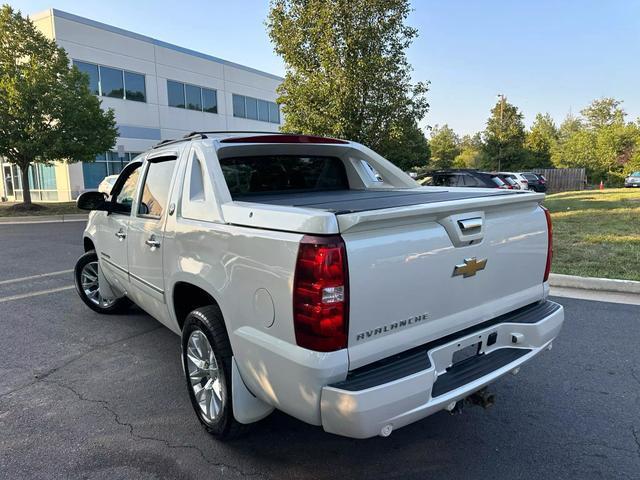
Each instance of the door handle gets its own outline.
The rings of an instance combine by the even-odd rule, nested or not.
[[[464,232],[471,230],[477,229],[482,227],[482,217],[474,217],[476,218],[471,218],[460,220],[457,222],[461,230]]]
[[[126,238],[126,235],[122,229],[115,233],[115,235],[118,239],[122,241],[123,240]]]
[[[154,235],[152,235],[149,239],[145,241],[145,244],[150,247],[151,251],[153,251],[157,249],[161,246],[160,242],[156,240]]]

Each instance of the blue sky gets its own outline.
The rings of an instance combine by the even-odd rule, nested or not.
[[[431,89],[428,96],[431,108],[421,125],[448,124],[459,133],[471,133],[483,129],[490,109],[501,92],[522,110],[528,126],[537,112],[548,112],[560,122],[570,110],[577,113],[594,98],[612,96],[622,100],[631,120],[640,115],[640,1],[630,0],[532,0],[526,1],[414,0],[410,24],[419,29],[420,35],[409,51],[409,58],[414,67],[414,80],[431,80]],[[268,1],[247,0],[223,1],[111,0],[107,1],[35,0],[4,0],[25,13],[33,13],[53,7],[283,76],[284,65],[273,52],[264,24],[268,11]]]

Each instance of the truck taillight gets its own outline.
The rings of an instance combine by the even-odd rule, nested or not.
[[[553,253],[552,221],[550,213],[548,209],[542,206],[541,207],[545,214],[547,226],[547,235],[548,239],[547,254],[545,271],[543,281],[544,282],[548,281],[551,268]]]
[[[299,247],[293,287],[293,312],[296,341],[299,346],[312,350],[326,352],[339,350],[347,347],[348,315],[348,278],[346,251],[343,239],[339,236],[307,236],[303,237]]]

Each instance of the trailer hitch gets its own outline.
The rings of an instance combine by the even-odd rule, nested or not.
[[[494,393],[489,393],[486,387],[485,387],[463,399],[449,404],[444,408],[452,415],[462,414],[465,405],[480,406],[484,409],[487,409],[495,404],[496,397]]]
[[[485,387],[467,397],[465,400],[468,404],[473,405],[481,406],[482,408],[487,409],[495,404],[496,397],[495,394],[489,392],[486,387]]]

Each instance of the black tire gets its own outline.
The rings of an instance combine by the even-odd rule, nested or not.
[[[233,414],[232,395],[232,358],[233,354],[227,333],[222,314],[218,306],[213,305],[198,308],[188,314],[182,330],[182,360],[187,388],[192,406],[200,422],[208,433],[220,440],[227,440],[235,438],[244,434],[251,429],[251,425],[238,423]],[[218,366],[219,378],[222,384],[223,400],[221,409],[214,420],[210,420],[204,415],[196,398],[189,374],[189,362],[187,358],[188,343],[192,333],[198,330],[201,331],[206,337],[212,349]]]
[[[96,303],[89,298],[82,286],[81,277],[83,271],[86,266],[91,263],[98,262],[98,258],[95,250],[90,250],[80,257],[76,263],[74,270],[74,280],[77,293],[85,304],[97,313],[106,314],[115,314],[124,312],[131,304],[131,301],[125,297],[120,298],[108,305],[104,305]]]

